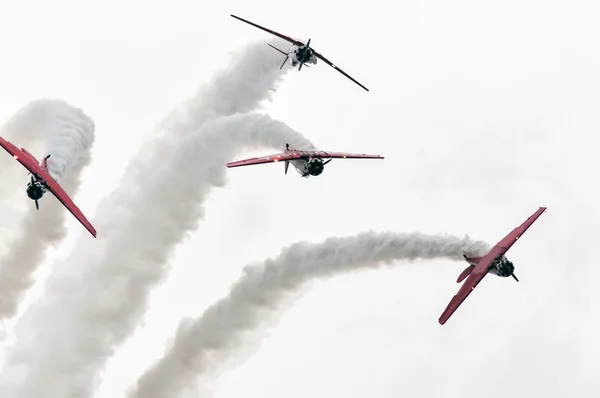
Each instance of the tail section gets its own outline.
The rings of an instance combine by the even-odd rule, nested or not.
[[[286,63],[289,58],[289,52],[285,52],[282,50],[275,47],[270,44],[268,44],[270,47],[281,53],[285,55],[286,57],[280,67],[280,71]]]
[[[459,276],[457,280],[457,283],[460,283],[466,278],[470,275],[475,268],[475,265],[469,265]]]
[[[466,262],[467,261],[470,265],[474,265],[474,266],[478,265],[482,257],[469,257],[464,253],[463,252],[463,256]]]
[[[482,258],[483,257],[468,257],[465,252],[463,254],[464,259],[470,264],[463,271],[459,276],[457,279],[457,283],[460,283],[470,275],[473,271]]]
[[[40,164],[40,165],[44,171],[48,172],[47,161],[47,159],[51,157],[50,153],[49,155],[48,155],[44,158]]]
[[[289,160],[286,160],[285,163],[285,174],[287,175],[288,170],[289,166]],[[286,143],[286,145],[285,152],[286,152],[290,151],[289,144],[290,143]]]

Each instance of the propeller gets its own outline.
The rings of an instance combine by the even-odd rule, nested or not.
[[[35,180],[32,174],[31,179],[31,185],[34,186],[35,184]],[[35,201],[36,209],[39,210],[39,204],[37,198]]]
[[[310,44],[311,40],[309,37],[307,44],[305,46],[307,52],[308,52],[310,48]],[[304,62],[301,62],[298,69],[300,71],[305,64]]]
[[[281,63],[280,70],[281,70],[288,60],[289,58],[289,54],[286,54],[286,57],[282,64]]]
[[[325,165],[333,160],[334,159],[329,159],[322,164]]]
[[[513,274],[515,273],[511,274],[512,277],[518,282],[519,282],[518,278]]]

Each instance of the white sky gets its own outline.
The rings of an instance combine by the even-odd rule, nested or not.
[[[86,111],[96,122],[94,159],[76,201],[92,219],[98,200],[117,186],[122,170],[153,126],[227,62],[227,55],[254,39],[266,39],[269,35],[229,17],[230,12],[302,40],[312,38],[311,45],[372,90],[367,93],[323,64],[290,74],[267,113],[306,135],[321,149],[383,154],[385,161],[333,161],[318,178],[302,179],[295,172],[284,177],[282,164],[231,169],[227,188],[215,191],[200,229],[178,251],[170,279],[152,296],[152,308],[140,330],[108,365],[97,398],[118,397],[162,350],[183,316],[195,316],[223,294],[244,265],[277,254],[281,248],[299,240],[319,241],[329,236],[346,235],[369,229],[402,231],[447,232],[495,243],[541,205],[549,209],[508,253],[520,282],[489,277],[442,328],[436,320],[460,286],[454,282],[467,263],[418,263],[390,270],[352,275],[319,283],[285,315],[253,356],[209,385],[216,397],[395,396],[500,397],[511,396],[596,397],[600,392],[593,370],[600,365],[597,265],[592,261],[598,236],[597,183],[595,178],[599,104],[598,5],[592,1],[453,1],[396,2],[379,0],[354,4],[339,0],[326,2],[230,1],[207,3],[195,0],[146,1],[2,0],[0,10],[0,122],[27,103],[39,97],[61,98]],[[169,167],[155,158],[156,168]]]

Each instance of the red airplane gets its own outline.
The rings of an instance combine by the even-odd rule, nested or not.
[[[246,23],[271,34],[289,42],[292,44],[292,48],[287,52],[268,44],[271,47],[286,56],[280,68],[282,68],[290,57],[291,56],[292,67],[298,66],[298,70],[300,71],[303,65],[316,64],[318,59],[320,59],[368,92],[370,90],[360,83],[348,74],[339,68],[321,54],[317,52],[312,48],[310,46],[311,39],[308,39],[306,44],[300,41],[254,23],[242,18],[230,14],[231,17]]]
[[[36,208],[39,210],[38,200],[41,199],[47,190],[53,193],[56,198],[68,209],[95,238],[97,234],[95,229],[58,183],[48,174],[47,160],[52,155],[47,155],[39,164],[35,157],[24,148],[18,149],[16,146],[0,137],[0,145],[29,171],[31,176],[31,181],[27,184],[27,188],[26,192],[29,198],[35,201]]]
[[[501,277],[507,277],[511,276],[518,282],[517,278],[514,274],[514,267],[513,263],[506,259],[505,254],[546,209],[546,207],[541,207],[522,224],[509,233],[506,237],[496,244],[485,256],[479,257],[469,257],[463,253],[465,259],[470,265],[458,276],[457,283],[461,282],[466,278],[465,282],[461,287],[459,291],[452,299],[439,319],[439,323],[443,325],[451,316],[487,274],[491,273]]]
[[[302,177],[317,176],[323,172],[324,166],[334,158],[377,159],[384,159],[384,157],[377,155],[357,154],[349,153],[318,151],[302,151],[289,148],[289,144],[286,144],[285,152],[258,158],[253,158],[227,163],[228,168],[267,163],[285,161],[285,174],[287,174],[290,161]],[[330,160],[323,161],[326,157]]]

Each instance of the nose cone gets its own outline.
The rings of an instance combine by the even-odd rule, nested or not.
[[[31,184],[32,183],[28,184],[26,192],[28,197],[33,200],[38,200],[43,196],[44,192],[44,190],[37,184],[35,183]]]

